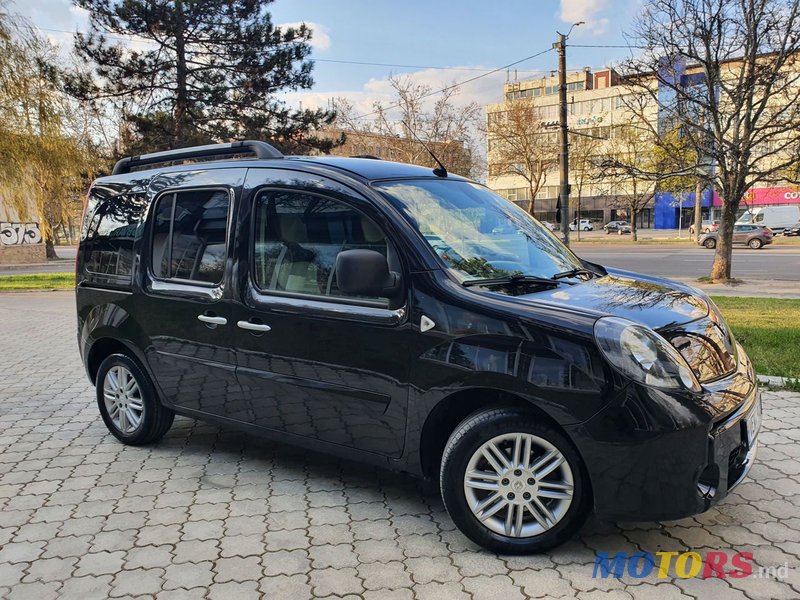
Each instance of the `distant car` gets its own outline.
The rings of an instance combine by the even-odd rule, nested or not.
[[[630,224],[626,221],[622,220],[620,221],[611,221],[604,225],[603,228],[607,235],[613,232],[619,231],[620,227],[627,226]]]
[[[702,233],[709,233],[713,231],[717,231],[720,224],[720,220],[703,220],[700,229]],[[688,229],[690,235],[694,235],[694,226],[695,225],[691,224]]]
[[[581,219],[578,227],[577,219],[572,221],[569,225],[569,230],[574,231],[578,228],[583,231],[592,231],[594,228],[590,220],[588,219]]]
[[[618,229],[618,234],[621,235],[630,234],[632,233],[632,229],[630,224],[623,224],[625,225],[621,225]]]
[[[540,221],[542,225],[543,225],[551,231],[555,231],[555,225],[547,221]]]
[[[783,236],[800,236],[800,221],[794,225],[789,227],[786,227],[783,232]]]
[[[741,224],[734,224],[733,244],[738,244],[745,245],[753,249],[759,249],[764,246],[772,243],[774,234],[771,229],[759,225]],[[712,231],[701,236],[697,243],[707,248],[712,249],[717,246],[718,231]]]

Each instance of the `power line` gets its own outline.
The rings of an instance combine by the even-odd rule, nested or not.
[[[345,64],[361,66],[373,66],[395,68],[404,68],[434,70],[462,71],[488,73],[496,71],[498,69],[488,68],[455,67],[424,65],[417,65],[393,63],[387,63],[363,61],[339,59],[330,59],[311,57],[310,60],[316,62],[338,64]],[[150,40],[135,37],[125,37],[103,34],[104,38],[125,42],[131,42],[158,43]],[[36,26],[40,31],[69,34],[82,33],[80,32],[48,28],[40,27]],[[547,73],[551,70],[520,70],[519,73]]]
[[[435,95],[454,89],[490,75],[509,68],[521,63],[538,57],[552,51],[551,47],[537,53],[507,64],[485,73],[469,78],[465,80],[425,94],[418,98],[423,99]],[[390,110],[394,108],[398,108],[403,103],[400,102],[354,117],[354,119],[362,119],[376,114],[385,110]]]
[[[570,47],[581,48],[608,48],[631,49],[646,49],[650,47],[646,46],[624,45],[598,44],[569,44]]]

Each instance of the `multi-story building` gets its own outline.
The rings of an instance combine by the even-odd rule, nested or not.
[[[570,72],[567,77],[568,122],[571,150],[570,181],[572,188],[570,203],[571,218],[588,218],[600,224],[613,220],[630,218],[628,198],[634,193],[630,181],[603,176],[597,167],[610,152],[619,152],[625,130],[630,131],[631,124],[646,119],[656,131],[665,126],[659,122],[659,105],[650,95],[634,94],[615,71],[609,68],[593,71],[587,67],[581,71]],[[504,102],[488,105],[486,109],[489,126],[488,147],[488,185],[502,195],[527,209],[531,200],[527,181],[522,176],[509,174],[507,166],[497,159],[497,152],[493,152],[492,121],[501,119],[510,102],[525,100],[534,105],[546,131],[557,140],[559,120],[558,107],[559,97],[558,79],[554,74],[541,78],[506,82],[504,86]],[[639,195],[649,197],[638,202],[637,226],[670,229],[688,225],[693,219],[694,195],[683,191],[660,191],[656,194],[652,188]],[[554,221],[559,187],[558,158],[557,146],[553,145],[553,156],[535,200],[534,213],[537,218]],[[742,208],[768,204],[800,204],[799,188],[788,184],[751,189]],[[706,189],[702,197],[703,218],[718,218],[721,211],[721,199],[714,190]],[[593,141],[578,148],[581,137]],[[658,85],[655,75],[643,75],[652,80],[652,86]],[[576,150],[581,150],[589,155],[576,158]],[[653,97],[661,97],[661,89]]]

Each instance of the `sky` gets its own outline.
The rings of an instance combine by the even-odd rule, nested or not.
[[[388,76],[405,74],[435,90],[468,79],[550,48],[559,31],[566,33],[573,22],[586,21],[585,25],[575,28],[570,37],[567,57],[568,69],[604,67],[628,56],[628,50],[621,48],[582,48],[577,45],[625,45],[625,35],[643,0],[506,0],[502,2],[465,0],[403,0],[396,2],[380,0],[277,0],[270,7],[274,24],[293,24],[304,22],[313,29],[314,86],[312,90],[283,94],[287,102],[309,108],[326,105],[330,98],[346,97],[359,112],[368,112],[374,100],[391,100]],[[70,0],[16,0],[11,9],[24,15],[54,42],[71,45],[71,34],[62,32],[86,31],[88,22],[85,12],[73,6]],[[502,101],[502,86],[508,74],[503,70],[460,87],[457,102],[484,104]],[[551,51],[516,66],[518,78],[541,77],[557,67],[557,54]],[[348,61],[408,65],[404,67],[337,63],[328,61]]]

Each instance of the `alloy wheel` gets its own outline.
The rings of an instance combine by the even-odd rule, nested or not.
[[[473,515],[489,529],[496,533],[510,537],[523,538],[539,535],[553,527],[563,519],[572,504],[574,491],[574,479],[572,470],[563,454],[552,444],[543,438],[527,433],[509,433],[497,436],[481,445],[469,459],[464,478],[464,493]]]
[[[116,365],[107,372],[103,385],[103,396],[107,412],[114,426],[123,434],[130,434],[137,430],[141,424],[144,416],[144,403],[139,385],[132,373],[125,366]]]

